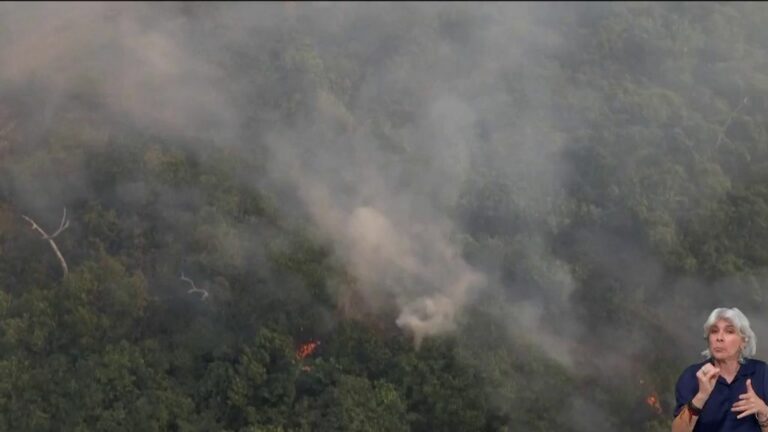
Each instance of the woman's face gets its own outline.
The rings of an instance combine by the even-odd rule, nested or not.
[[[729,321],[724,319],[720,319],[713,324],[710,328],[708,338],[710,351],[716,360],[738,360],[744,341],[742,336],[737,328]]]

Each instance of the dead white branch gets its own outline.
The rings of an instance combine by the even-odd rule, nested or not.
[[[66,208],[64,208],[63,217],[57,230],[53,234],[49,235],[37,224],[30,218],[25,215],[21,216],[30,223],[32,229],[38,232],[43,240],[48,240],[51,247],[58,258],[62,267],[64,276],[68,274],[68,267],[65,260],[53,239],[57,236],[69,226],[69,222],[67,215]]]
[[[748,102],[748,96],[743,99],[743,100],[731,114],[721,129],[718,139],[716,143],[715,147],[719,147],[723,139],[726,138],[725,134],[727,130],[735,116]]]
[[[198,292],[202,293],[201,300],[205,300],[208,296],[209,294],[205,289],[201,289],[197,288],[192,280],[186,277],[182,274],[180,279],[189,283],[192,287],[191,289],[187,291],[187,293],[191,293]]]

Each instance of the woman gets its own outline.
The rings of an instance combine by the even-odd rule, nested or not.
[[[766,363],[752,358],[756,350],[756,338],[745,315],[736,308],[716,308],[704,324],[705,337],[709,347],[702,353],[708,360],[689,366],[683,371],[676,385],[676,407],[671,432],[768,432],[768,406],[765,402],[766,380]]]

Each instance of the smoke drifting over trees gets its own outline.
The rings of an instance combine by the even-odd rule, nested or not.
[[[8,3],[0,5],[0,410],[0,430],[212,430],[255,431],[334,430],[574,430],[668,431],[676,375],[702,351],[699,327],[712,307],[737,306],[748,315],[759,338],[768,337],[768,322],[763,317],[768,209],[766,103],[768,97],[766,7],[757,4],[287,3]],[[68,265],[67,275],[22,217],[53,228],[66,206],[70,228],[55,240]],[[295,350],[311,340],[323,342],[298,365]]]

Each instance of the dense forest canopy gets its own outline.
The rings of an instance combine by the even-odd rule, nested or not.
[[[765,358],[768,248],[768,7],[758,3],[191,3],[5,3],[0,11],[0,431],[669,431],[677,376],[705,348],[700,325],[715,306],[739,307],[750,319],[758,337],[758,358]]]

